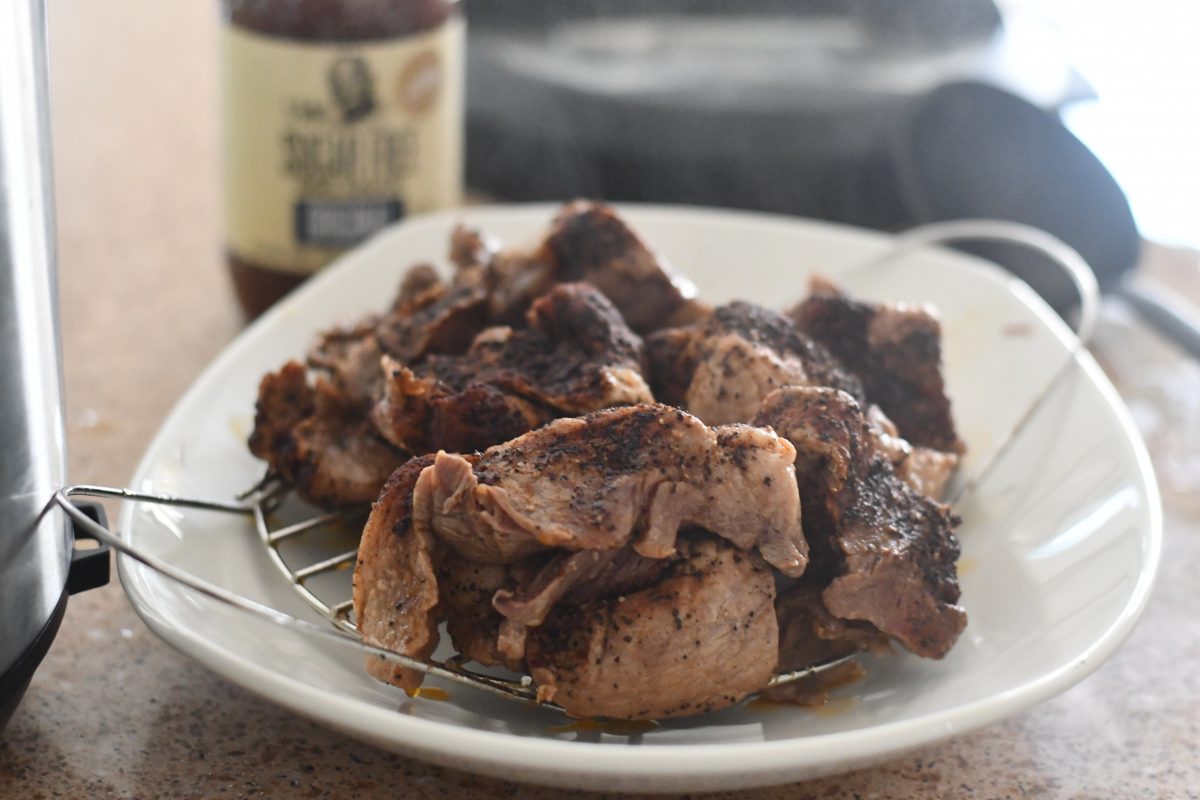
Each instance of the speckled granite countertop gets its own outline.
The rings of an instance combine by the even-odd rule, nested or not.
[[[104,3],[51,3],[62,304],[72,478],[79,482],[121,482],[169,408],[199,371],[237,332],[239,325],[217,250],[216,2],[151,3],[115,0]],[[61,633],[8,729],[0,735],[0,798],[488,797],[559,798],[572,794],[483,779],[391,755],[296,718],[211,674],[149,634],[116,584],[72,599]],[[1116,307],[1107,312],[1098,349],[1148,437],[1166,496],[1165,551],[1158,585],[1142,623],[1116,657],[1080,685],[1027,713],[873,769],[813,782],[745,794],[757,798],[843,798],[1200,797],[1200,598],[1194,577],[1200,557],[1200,369],[1161,345]],[[1151,250],[1146,268],[1200,296],[1200,263],[1194,253]]]

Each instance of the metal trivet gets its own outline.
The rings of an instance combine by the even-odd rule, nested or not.
[[[361,641],[355,624],[352,599],[344,596],[327,597],[313,585],[316,577],[354,566],[358,550],[354,548],[308,563],[294,563],[279,550],[283,542],[296,542],[354,518],[349,513],[325,513],[273,528],[269,521],[291,492],[276,476],[268,473],[256,486],[229,502],[90,485],[69,486],[57,491],[50,503],[59,505],[75,524],[105,545],[159,573],[213,599],[283,627],[427,674],[503,697],[563,712],[558,704],[538,701],[531,676],[505,678],[472,670],[467,659],[458,654],[443,661],[424,661]],[[92,519],[71,501],[76,497],[104,498],[213,511],[251,518],[257,537],[278,571],[304,601],[328,621],[320,625],[285,613],[197,577],[132,545]],[[1016,438],[1085,350],[1097,317],[1099,301],[1096,280],[1084,261],[1067,246],[1043,231],[1019,224],[986,220],[968,220],[924,226],[900,235],[889,252],[842,273],[841,278],[861,275],[917,248],[969,239],[999,240],[1028,247],[1054,260],[1077,287],[1081,300],[1075,329],[1078,339],[1062,363],[1013,426],[971,476],[959,480],[949,494],[953,506],[975,489]],[[855,653],[774,676],[764,688],[776,687],[824,672],[856,658]]]
[[[352,514],[328,513],[273,529],[267,524],[271,514],[290,493],[270,474],[254,489],[232,503],[90,485],[69,486],[56,493],[53,499],[71,518],[73,522],[100,542],[150,568],[209,597],[273,623],[412,669],[504,697],[563,712],[561,707],[551,702],[538,702],[530,675],[512,679],[481,673],[466,666],[471,662],[458,654],[443,661],[423,661],[361,641],[353,618],[352,599],[324,598],[307,585],[312,578],[353,564],[357,555],[356,548],[310,564],[291,564],[278,549],[282,542],[318,532],[339,521],[355,518]],[[103,498],[206,510],[252,518],[257,536],[281,574],[307,603],[329,621],[329,626],[312,623],[249,599],[189,573],[124,541],[121,537],[97,523],[71,501],[77,497]],[[831,669],[852,659],[853,654],[774,676],[766,687],[778,686]]]

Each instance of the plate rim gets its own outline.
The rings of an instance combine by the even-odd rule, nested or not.
[[[362,699],[336,694],[260,665],[208,639],[158,617],[148,588],[131,569],[129,557],[117,557],[119,579],[138,616],[165,642],[239,686],[289,710],[354,736],[390,745],[435,763],[508,777],[519,767],[524,778],[560,786],[579,786],[568,776],[613,777],[615,766],[623,779],[711,778],[736,772],[739,786],[765,785],[847,762],[846,745],[853,744],[853,762],[872,761],[948,738],[1024,711],[1068,689],[1098,669],[1129,636],[1149,600],[1161,559],[1163,514],[1158,484],[1146,448],[1122,399],[1092,356],[1085,351],[1075,357],[1076,366],[1099,392],[1131,452],[1145,502],[1142,549],[1147,561],[1117,619],[1086,649],[1056,669],[1020,686],[944,710],[863,728],[775,740],[743,742],[658,743],[641,747],[615,742],[585,742],[521,736],[406,715]],[[261,331],[289,312],[289,300],[321,292],[328,282],[341,280],[337,262],[243,330],[198,374],[159,426],[134,470],[133,479],[141,479],[193,398],[251,346]],[[613,206],[631,214],[660,214],[774,224],[883,245],[894,238],[890,234],[788,215],[681,205],[620,203]],[[380,244],[407,224],[455,222],[477,215],[546,216],[562,206],[559,202],[474,206],[415,217],[384,231],[338,259],[338,263]],[[1031,310],[1060,337],[1065,326],[1036,294]],[[124,502],[119,513],[123,530],[132,531],[133,504]],[[1009,277],[994,266],[956,253],[962,259]],[[360,723],[351,730],[344,721],[351,714]],[[589,754],[564,766],[562,756],[579,756]]]

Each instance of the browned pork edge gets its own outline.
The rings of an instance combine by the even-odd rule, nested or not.
[[[434,565],[434,541],[428,532],[413,525],[413,487],[421,471],[432,462],[432,456],[413,458],[393,473],[373,507],[362,535],[353,580],[353,599],[356,621],[364,642],[420,660],[426,660],[438,644],[438,583]],[[367,670],[375,678],[401,687],[410,692],[420,686],[424,676],[422,672],[403,667],[374,655],[367,655]]]
[[[796,472],[805,511],[804,525],[814,551],[813,579],[828,581],[821,598],[834,617],[869,622],[919,656],[941,659],[957,639],[967,620],[958,602],[960,595],[955,565],[960,549],[952,529],[958,520],[945,507],[915,491],[896,476],[887,458],[876,450],[876,442],[856,401],[846,393],[827,388],[789,387],[768,395],[755,423],[772,426],[796,446]]]
[[[635,551],[648,558],[664,558],[674,553],[676,534],[683,525],[696,525],[724,537],[745,550],[757,547],[767,561],[789,576],[800,576],[807,562],[807,547],[800,522],[801,512],[792,463],[796,454],[792,446],[769,430],[739,424],[711,429],[694,417],[673,407],[645,404],[603,410],[581,418],[562,418],[507,443],[490,448],[474,464],[454,454],[440,453],[416,483],[416,492],[429,515],[418,515],[416,524],[425,525],[463,557],[482,563],[513,563],[544,549],[601,550],[620,548],[632,540]]]
[[[662,719],[701,713],[733,705],[766,685],[775,670],[778,653],[778,628],[774,611],[775,586],[772,571],[756,554],[745,552],[723,540],[705,534],[681,543],[682,559],[670,567],[660,582],[635,593],[574,608],[558,606],[542,626],[529,629],[527,660],[541,700],[553,700],[574,717],[603,716],[621,719]]]

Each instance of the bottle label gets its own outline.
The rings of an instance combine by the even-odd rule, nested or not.
[[[461,200],[462,166],[462,19],[454,16],[436,30],[385,42],[296,42],[227,26],[223,33],[224,65],[225,229],[231,254],[247,261],[281,271],[304,273],[315,271],[345,249],[406,215],[457,205]]]

